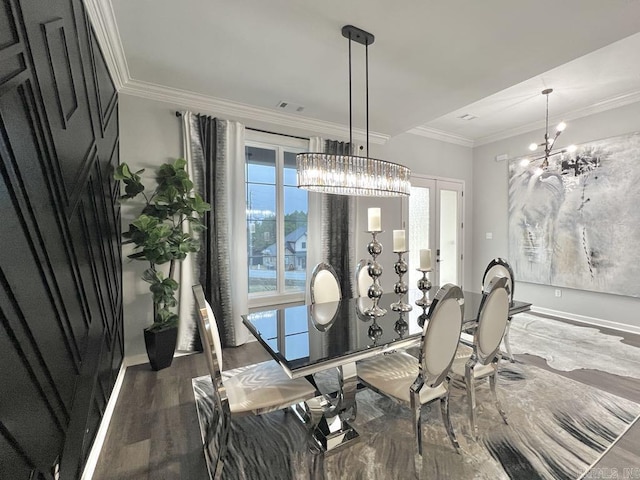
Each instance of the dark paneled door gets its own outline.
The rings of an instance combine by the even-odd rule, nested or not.
[[[0,4],[0,448],[0,479],[52,478],[57,469],[62,479],[79,477],[110,394],[123,354],[118,191],[110,176],[118,160],[118,127],[117,96],[81,0],[3,0]]]

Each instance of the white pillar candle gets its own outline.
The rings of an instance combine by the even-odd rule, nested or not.
[[[423,270],[428,270],[432,268],[431,265],[431,250],[429,249],[421,249],[420,252],[420,268]]]
[[[393,252],[405,252],[406,250],[405,234],[405,230],[393,230]]]
[[[373,232],[382,232],[381,225],[381,208],[368,208],[368,231]]]

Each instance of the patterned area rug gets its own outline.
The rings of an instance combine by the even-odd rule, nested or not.
[[[591,369],[640,379],[640,349],[622,342],[623,337],[603,334],[597,327],[579,326],[526,313],[514,315],[510,329],[510,344],[514,354],[532,354],[546,359],[549,365],[556,370],[565,371],[580,369]]]
[[[452,421],[462,448],[462,455],[457,455],[448,441],[437,403],[423,412],[423,458],[415,455],[410,410],[368,390],[357,393],[358,415],[352,424],[360,434],[360,441],[343,450],[327,455],[314,454],[308,447],[306,430],[293,415],[280,411],[258,417],[250,416],[233,418],[228,459],[224,468],[224,478],[235,479],[445,479],[577,479],[597,459],[640,413],[640,405],[530,365],[506,362],[501,365],[498,394],[509,418],[509,426],[503,423],[491,399],[488,381],[477,390],[479,439],[470,439],[465,392],[461,387],[452,387],[451,408]],[[212,387],[208,376],[192,380],[202,429],[204,422],[216,421],[216,412],[208,397]]]

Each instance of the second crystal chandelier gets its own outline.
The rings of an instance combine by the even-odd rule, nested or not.
[[[543,161],[541,167],[545,170],[549,165],[549,157],[563,153],[575,151],[575,146],[572,145],[564,149],[557,151],[553,151],[553,147],[557,139],[566,127],[566,123],[562,121],[556,127],[556,132],[552,138],[549,134],[549,96],[553,91],[552,87],[542,91],[541,93],[546,96],[546,106],[545,133],[544,142],[537,144],[532,142],[529,146],[530,151],[535,151],[540,147],[544,147],[544,156],[534,159],[534,161],[542,159]]]

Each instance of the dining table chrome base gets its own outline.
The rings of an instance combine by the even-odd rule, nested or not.
[[[290,407],[295,416],[307,427],[310,436],[311,446],[323,453],[334,453],[349,445],[353,444],[359,440],[359,434],[347,421],[343,419],[341,413],[336,410],[334,405],[323,395],[307,400],[308,401]]]
[[[294,413],[301,422],[307,426],[314,447],[325,453],[335,452],[359,440],[359,434],[348,422],[356,419],[357,407],[355,395],[358,389],[357,374],[355,363],[348,363],[337,368],[340,388],[336,393],[325,395],[321,394],[311,399],[291,407]]]
[[[355,442],[359,441],[359,433],[345,421],[341,419],[338,414],[332,418],[326,418],[317,426],[312,435],[318,447],[325,453],[334,453],[345,447],[350,445]]]

